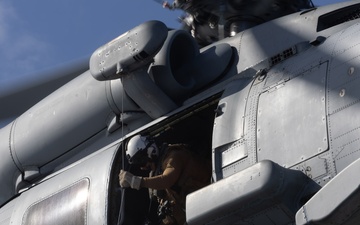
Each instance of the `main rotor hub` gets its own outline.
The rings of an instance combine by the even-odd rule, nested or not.
[[[165,4],[168,8],[175,9],[175,8],[183,10],[188,14],[184,20],[185,25],[190,29],[193,35],[198,41],[200,45],[206,45],[219,40],[225,37],[233,36],[237,33],[254,26],[304,9],[312,8],[313,6],[311,0],[175,0],[172,5]]]

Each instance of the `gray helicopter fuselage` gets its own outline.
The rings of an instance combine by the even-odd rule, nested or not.
[[[147,190],[123,190],[119,188],[117,175],[121,167],[139,175],[146,176],[128,165],[123,156],[128,138],[140,133],[153,136],[160,142],[189,142],[198,153],[212,161],[212,181],[210,185],[186,196],[187,224],[330,224],[356,224],[360,197],[359,182],[354,175],[360,166],[359,156],[360,119],[358,115],[360,94],[360,55],[359,22],[360,0],[310,9],[266,22],[200,49],[193,38],[183,30],[168,31],[160,21],[150,21],[137,27],[96,50],[90,60],[90,69],[57,90],[0,130],[0,190],[0,224],[118,224],[140,224],[146,217],[149,202]]]

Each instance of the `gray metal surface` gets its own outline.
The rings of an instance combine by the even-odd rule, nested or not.
[[[94,78],[100,81],[119,78],[121,75],[129,73],[150,63],[155,55],[160,49],[166,38],[168,33],[166,25],[159,21],[149,21],[142,24],[125,33],[103,46],[97,49],[92,55],[90,59],[90,71]]]
[[[359,39],[360,26],[355,16],[360,12],[360,5],[345,7],[360,2],[359,0],[297,13],[262,24],[210,45],[199,50],[193,38],[184,31],[171,31],[167,41],[163,40],[167,34],[162,23],[150,22],[163,31],[155,45],[144,37],[140,37],[140,45],[145,46],[150,43],[153,48],[149,58],[139,61],[136,48],[118,52],[114,51],[129,38],[135,44],[134,33],[122,36],[98,49],[91,63],[93,70],[86,72],[45,99],[0,131],[0,191],[0,224],[21,224],[42,223],[41,219],[50,218],[51,222],[70,219],[53,212],[37,217],[49,205],[70,207],[71,201],[65,201],[66,196],[75,200],[76,190],[83,190],[88,199],[80,203],[81,214],[67,213],[77,218],[75,223],[96,224],[114,223],[118,217],[117,174],[121,166],[113,163],[117,144],[124,135],[149,134],[160,141],[190,142],[202,156],[213,161],[213,184],[189,195],[186,208],[189,224],[268,224],[287,225],[295,223],[295,213],[308,201],[304,208],[307,220],[299,222],[320,221],[328,223],[334,218],[353,224],[359,218],[357,208],[359,197],[358,185],[354,178],[358,168],[360,125],[359,112]],[[138,206],[124,217],[139,216]],[[122,78],[103,82],[95,81],[91,75],[104,79]],[[145,23],[137,31],[153,32]],[[325,202],[325,209],[316,211]],[[325,186],[309,201],[322,185]],[[115,143],[107,149],[103,148],[110,143]],[[133,195],[132,199],[138,200],[139,195]],[[346,166],[356,161],[350,168]]]
[[[239,139],[244,135],[244,130],[243,126],[244,122],[245,108],[247,99],[251,85],[251,78],[244,79],[239,79],[232,82],[226,87],[221,99],[218,104],[217,112],[216,117],[214,123],[214,127],[212,143],[213,149],[221,146],[232,142]]]
[[[129,75],[124,75],[122,79],[126,93],[153,119],[157,118],[177,108],[177,105],[157,86],[153,83],[147,71],[143,70],[139,70]]]
[[[0,183],[2,193],[0,197],[0,202],[3,203],[15,193],[16,189],[23,187],[22,181],[30,181],[36,177],[43,176],[40,171],[41,167],[67,154],[73,150],[80,151],[77,147],[86,142],[89,138],[106,129],[109,118],[114,117],[116,112],[113,112],[114,104],[124,112],[137,110],[139,113],[141,111],[124,92],[119,93],[112,87],[113,93],[107,88],[107,82],[97,82],[88,71],[81,75],[31,108],[12,123],[2,129],[0,133],[2,141],[0,151],[3,156],[0,160],[1,179],[9,181]],[[136,126],[130,127],[134,129],[149,121],[147,116],[144,112],[141,119],[137,114]],[[114,140],[110,138],[109,137],[98,141],[108,144]],[[129,129],[123,129],[123,132],[129,132]],[[122,100],[119,102],[114,103],[114,100]],[[121,86],[121,81],[116,84]],[[48,166],[47,171],[52,171]],[[64,162],[59,160],[58,164]],[[54,164],[52,169],[58,165]],[[115,99],[111,95],[115,94]],[[124,96],[119,98],[119,94]],[[84,148],[89,148],[86,144]],[[65,157],[60,160],[66,160]]]
[[[327,127],[325,113],[325,83],[327,64],[323,64],[318,67],[312,68],[295,78],[288,81],[279,83],[266,91],[259,96],[257,139],[258,160],[269,159],[275,161],[285,167],[290,167],[300,162],[313,157],[318,154],[328,149]],[[275,76],[283,76],[280,73]]]
[[[332,26],[320,32],[313,32],[318,22],[317,17],[336,9],[334,5],[280,18],[244,31],[231,38],[220,41],[228,43],[236,49],[238,53],[237,71],[246,71],[253,68],[255,72],[265,69],[264,82],[254,81],[246,100],[245,113],[238,116],[244,115],[243,136],[219,147],[216,140],[214,144],[214,168],[214,173],[218,178],[230,176],[258,162],[259,158],[264,159],[269,157],[282,165],[294,166],[328,150],[327,124],[325,90],[325,77],[328,72],[325,63],[321,69],[323,75],[312,77],[312,69],[318,70],[320,65],[330,59],[333,43],[320,45],[319,47],[310,45],[314,40],[319,40],[318,36],[328,37],[355,23],[355,20],[347,22],[344,26]],[[281,110],[279,117],[273,111],[273,116],[277,118],[276,128],[281,131],[283,135],[289,135],[297,139],[296,134],[282,130],[281,123],[286,121],[290,130],[294,129],[290,123],[292,116],[302,120],[304,115],[307,123],[302,125],[302,135],[309,135],[307,129],[316,133],[316,137],[311,137],[313,141],[298,139],[296,143],[292,143],[279,133],[275,133],[277,139],[272,139],[272,131],[268,130],[267,139],[271,143],[275,142],[279,148],[284,148],[279,140],[285,140],[290,146],[297,148],[288,151],[285,159],[281,153],[271,151],[267,153],[259,152],[258,142],[257,137],[261,135],[262,129],[258,130],[259,122],[264,124],[269,117],[266,110],[259,113],[258,107],[271,107],[273,102],[283,104],[281,99],[271,98],[271,95],[278,95],[283,94],[288,105],[296,106],[300,111],[290,108],[285,110],[293,110],[291,114]],[[302,83],[303,91],[307,96],[307,100],[300,97],[297,104],[291,100],[291,88]],[[232,136],[241,136],[238,132],[227,136],[228,132],[225,128],[235,126],[229,121],[222,126],[224,127],[222,134],[215,129],[214,140],[228,139]],[[221,168],[222,161],[220,152],[237,156],[237,160],[226,161],[232,164]],[[331,156],[323,154],[322,157],[326,159],[324,167],[330,169],[325,172],[334,175]],[[314,109],[318,114],[317,119],[313,118],[311,106],[315,106],[316,102],[308,101],[314,99],[323,107]],[[314,120],[322,130],[320,134],[311,127]],[[263,146],[274,149],[272,144],[260,141]],[[289,80],[303,74],[306,77],[293,81]],[[300,104],[311,105],[301,110]],[[355,2],[341,3],[341,6],[346,6]],[[330,179],[326,178],[320,183],[325,183]],[[294,51],[290,55],[286,55],[290,50]],[[292,151],[295,151],[295,158],[292,157]],[[280,88],[285,84],[291,84],[286,87]],[[219,108],[223,107],[226,104],[219,104]],[[313,144],[312,149],[306,148]],[[245,107],[239,105],[230,107]],[[263,115],[267,119],[260,119]],[[320,135],[322,139],[315,139]],[[324,177],[328,175],[320,172]],[[318,96],[313,98],[312,93]],[[238,120],[232,117],[233,122]],[[266,95],[269,98],[264,101]],[[306,153],[302,156],[302,150]],[[291,82],[297,83],[292,86]],[[305,87],[308,81],[309,86]],[[307,145],[302,147],[303,143]]]
[[[159,86],[173,101],[177,102],[188,96],[190,92],[194,90],[196,81],[194,77],[195,74],[188,70],[185,70],[188,64],[192,62],[199,53],[199,48],[197,44],[190,34],[182,30],[173,30],[169,32],[168,37],[159,53],[154,57],[154,61],[149,68],[149,74],[154,80],[155,84]]]
[[[239,161],[248,155],[247,149],[243,139],[239,140],[244,134],[244,123],[246,102],[251,84],[251,78],[245,78],[236,80],[227,85],[220,101],[219,101],[214,122],[212,141],[212,148],[214,149],[213,158],[213,179],[216,181],[228,176],[227,169],[232,164]],[[234,169],[230,167],[230,175],[234,173]]]
[[[187,222],[189,225],[206,224],[238,224],[236,223],[269,225],[276,224],[290,224],[299,206],[301,206],[301,199],[306,195],[316,192],[320,187],[305,175],[299,171],[286,169],[270,161],[266,160],[252,166],[234,175],[217,182],[187,196],[186,207]]]
[[[339,8],[358,3],[358,1],[350,1],[348,2],[339,3],[339,5],[331,5],[317,8],[316,10],[310,10],[303,13],[296,13],[273,20],[244,31],[231,38],[225,39],[219,42],[224,42],[228,43],[238,51],[239,62],[237,64],[237,70],[240,72],[252,67],[261,62],[267,60],[285,50],[300,43],[313,41],[319,36],[327,37],[336,33],[351,25],[356,24],[356,19],[350,20],[345,24],[343,23],[338,26],[333,26],[319,32],[316,32],[316,28],[318,23],[318,17],[322,15],[335,10]],[[345,15],[338,15],[339,17]]]
[[[329,125],[331,136],[331,141],[330,143],[335,161],[336,169],[339,173],[343,169],[350,163],[360,157],[359,141],[360,131],[360,119],[358,115],[360,108],[360,95],[359,91],[360,79],[360,68],[358,64],[359,59],[360,43],[358,36],[360,32],[360,25],[357,24],[346,29],[341,33],[333,36],[336,42],[332,51],[332,62],[329,69],[328,88],[328,103]]]
[[[360,208],[360,183],[359,179],[354,179],[354,174],[358,174],[360,170],[360,160],[358,159],[347,167],[328,183],[307,202],[296,214],[296,225],[315,224],[331,224],[354,225],[359,223],[360,215],[359,206]]]
[[[70,224],[85,225],[87,220],[87,209],[89,196],[89,192],[90,180],[86,178],[81,180],[50,196],[46,197],[40,201],[35,203],[28,208],[25,213],[22,224],[27,225],[36,225],[40,224],[44,225],[59,224]]]
[[[8,224],[89,224],[106,224],[107,220],[109,181],[111,169],[114,163],[119,163],[113,161],[118,146],[114,145],[104,149],[71,165],[49,177],[45,178],[42,182],[27,190],[25,190],[18,196],[14,202],[0,209],[0,222],[7,215],[6,211],[14,209],[12,213]]]
[[[14,199],[0,209],[0,224],[3,225],[9,225],[11,221],[11,217],[13,214],[15,210],[16,212],[16,207],[18,200],[16,197],[15,199]]]
[[[159,86],[173,101],[180,103],[191,96],[197,91],[217,79],[223,75],[230,63],[233,53],[230,45],[224,43],[212,46],[212,47],[200,52],[197,44],[190,34],[182,30],[169,31],[168,37],[159,53],[154,57],[154,61],[149,68],[149,74],[154,80],[155,84]]]

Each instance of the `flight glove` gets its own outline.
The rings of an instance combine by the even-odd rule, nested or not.
[[[121,187],[125,188],[130,187],[134,189],[138,190],[140,189],[141,181],[142,177],[135,176],[129,172],[122,170],[121,170],[119,174],[119,183]]]

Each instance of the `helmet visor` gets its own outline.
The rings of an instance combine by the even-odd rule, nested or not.
[[[143,165],[147,163],[148,162],[148,158],[146,152],[146,150],[141,150],[139,151],[132,157],[131,158],[129,154],[127,155],[128,161],[130,164],[134,164]]]

